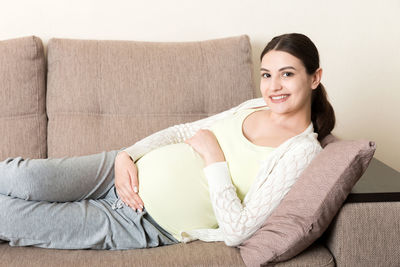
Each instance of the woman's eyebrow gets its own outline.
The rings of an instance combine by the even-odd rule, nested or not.
[[[279,71],[281,71],[287,69],[291,69],[296,70],[294,67],[290,66],[286,66],[279,69]],[[268,71],[269,73],[269,70],[264,68],[260,68],[260,71]]]

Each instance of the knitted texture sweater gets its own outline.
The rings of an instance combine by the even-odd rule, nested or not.
[[[306,130],[284,142],[272,152],[268,158],[262,161],[257,175],[242,203],[236,193],[236,189],[232,183],[227,163],[219,162],[211,164],[204,168],[205,176],[208,182],[211,202],[219,227],[215,229],[197,229],[180,232],[182,242],[186,243],[198,239],[208,242],[217,241],[224,241],[227,246],[237,246],[249,238],[259,229],[267,218],[279,204],[303,171],[311,161],[322,149],[317,139],[317,134],[313,132],[313,126],[311,122]],[[123,150],[129,154],[134,162],[151,150],[165,145],[182,142],[191,137],[200,129],[208,129],[215,122],[241,110],[265,105],[263,98],[255,98],[244,102],[237,106],[225,111],[203,119],[188,123],[175,125],[155,133],[137,142],[133,145]]]

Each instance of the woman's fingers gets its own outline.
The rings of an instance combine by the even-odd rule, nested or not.
[[[127,175],[124,179],[120,179],[120,183],[116,183],[117,194],[125,204],[132,208],[136,210],[139,209],[141,212],[143,209],[143,202],[137,193],[133,192],[129,176]]]
[[[136,210],[142,211],[143,209],[143,202],[137,193],[133,192],[131,188],[131,186],[128,182],[128,184],[124,184],[120,189],[120,192],[117,191],[122,201],[127,205],[132,208]]]
[[[133,196],[137,202],[139,206],[140,206],[142,210],[144,206],[144,204],[142,200],[139,195],[139,184],[138,180],[137,171],[136,167],[134,168],[129,168],[128,171],[130,176],[131,186],[132,189],[135,194],[133,194]]]
[[[189,144],[203,159],[205,161],[205,165],[207,166],[215,162],[225,161],[225,157],[216,137],[211,130],[204,129],[199,129],[195,135],[185,141],[185,143]]]
[[[121,192],[121,199],[125,204],[134,209],[137,210],[137,209],[141,211],[142,210],[137,199],[137,194],[133,193],[131,190],[123,189]]]

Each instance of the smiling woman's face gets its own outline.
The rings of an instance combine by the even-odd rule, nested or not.
[[[260,70],[261,74],[260,91],[266,103],[270,108],[273,113],[293,115],[299,112],[304,112],[304,114],[311,114],[311,94],[313,89],[317,88],[319,81],[315,82],[315,75],[311,75],[307,74],[305,67],[299,59],[288,53],[283,51],[271,50],[263,56]]]

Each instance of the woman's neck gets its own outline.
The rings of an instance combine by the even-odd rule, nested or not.
[[[275,113],[270,110],[269,115],[270,120],[275,124],[280,126],[293,132],[294,133],[299,134],[302,132],[310,125],[311,121],[311,110],[308,111],[306,110],[292,114],[291,113],[285,114],[283,114]]]

